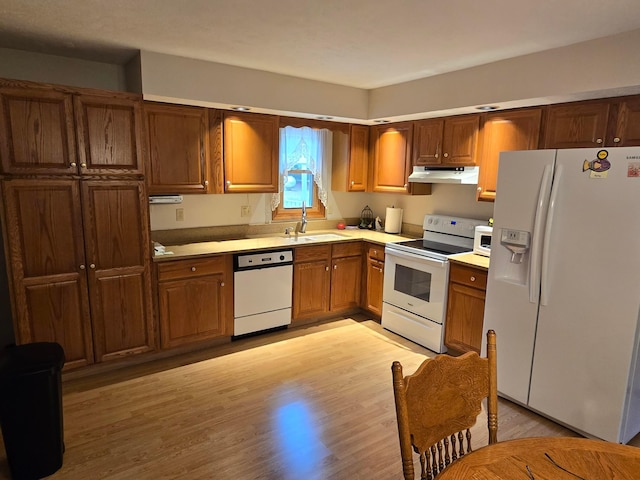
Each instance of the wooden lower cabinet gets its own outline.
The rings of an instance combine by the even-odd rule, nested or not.
[[[361,254],[361,242],[345,242],[339,243],[301,247],[296,248],[294,253],[293,320],[300,320],[358,308],[360,304],[362,259]]]
[[[365,309],[378,316],[382,314],[383,289],[384,273],[384,245],[365,244],[366,258],[365,256],[366,268],[366,286],[364,291],[363,306]]]
[[[33,179],[12,179],[3,181],[11,280],[13,286],[16,339],[19,344],[43,341],[54,341],[61,344],[65,352],[66,368],[73,368],[152,350],[155,346],[155,332],[151,307],[150,252],[146,195],[143,182],[134,180],[96,181]]]
[[[166,349],[190,343],[226,336],[231,336],[233,332],[233,264],[232,255],[225,255],[206,259],[180,260],[158,264],[158,286],[161,346]]]
[[[448,291],[447,313],[445,324],[445,344],[452,353],[464,353],[470,351],[480,352],[482,337],[483,323],[487,277],[487,270],[469,265],[464,265],[452,262],[450,268],[450,275]]]

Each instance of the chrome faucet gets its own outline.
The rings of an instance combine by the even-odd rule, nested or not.
[[[305,202],[303,199],[302,204],[302,215],[301,222],[300,233],[306,233],[306,227],[307,223],[306,214],[306,209]]]

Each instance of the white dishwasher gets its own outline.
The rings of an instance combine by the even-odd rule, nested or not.
[[[272,251],[246,254],[238,254],[234,256],[234,336],[238,336],[289,325],[291,321],[292,291],[293,279],[293,251],[289,250]]]

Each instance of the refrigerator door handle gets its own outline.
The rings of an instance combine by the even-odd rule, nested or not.
[[[558,165],[552,187],[549,205],[549,210],[546,221],[543,245],[541,276],[541,296],[540,301],[541,305],[546,306],[548,302],[549,292],[549,260],[551,247],[550,245],[552,232],[560,180],[562,175],[563,169],[562,165]]]
[[[536,210],[532,235],[531,258],[531,267],[529,271],[529,302],[535,304],[539,302],[541,275],[540,269],[541,267],[541,254],[543,238],[542,229],[545,220],[545,216],[548,205],[548,201],[552,184],[553,172],[553,164],[545,165],[543,173],[542,180]]]

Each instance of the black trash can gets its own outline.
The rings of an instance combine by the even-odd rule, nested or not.
[[[64,448],[61,383],[61,371],[65,360],[63,348],[57,343],[44,342],[5,347],[0,353],[0,422],[9,466],[13,480],[35,480],[52,474],[61,467]]]

